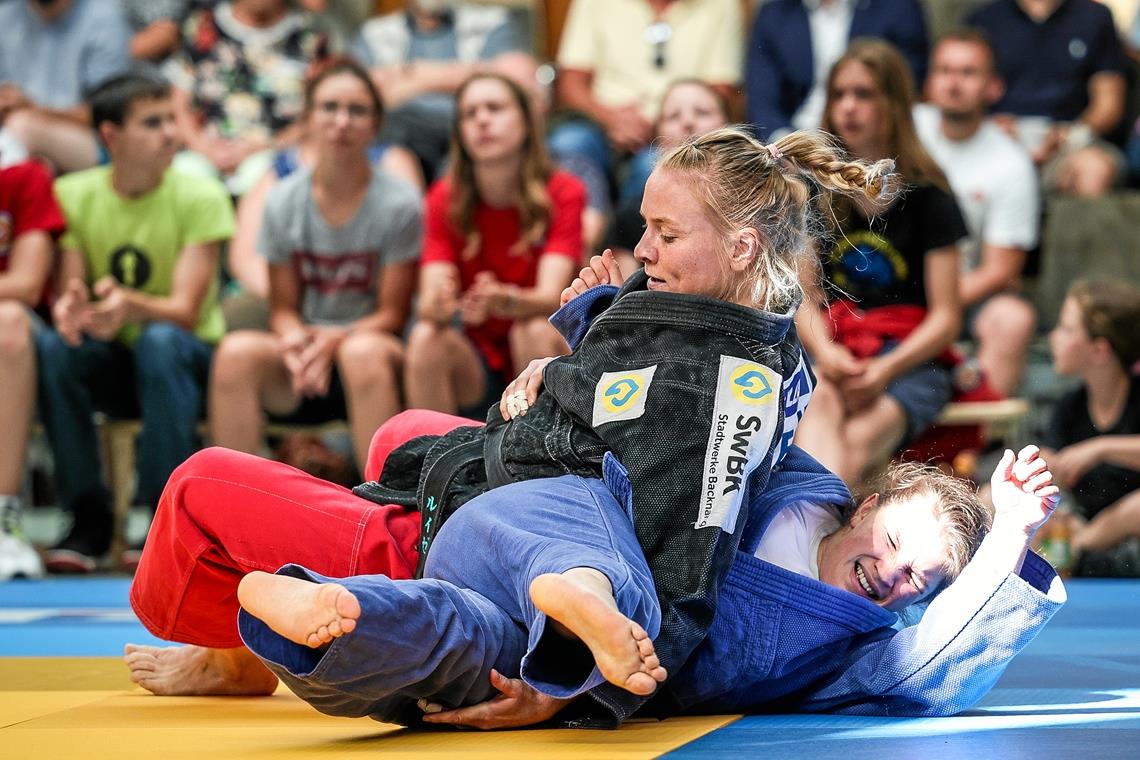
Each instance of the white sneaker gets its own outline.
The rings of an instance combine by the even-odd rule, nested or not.
[[[18,577],[31,578],[41,578],[44,574],[44,568],[41,558],[33,546],[24,537],[5,532],[0,532],[0,582]]]

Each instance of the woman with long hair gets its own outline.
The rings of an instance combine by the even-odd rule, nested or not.
[[[260,422],[262,410],[291,421],[316,422],[348,417],[358,463],[363,463],[374,430],[400,408],[399,384],[404,352],[399,338],[406,322],[422,235],[420,195],[413,186],[374,168],[367,155],[382,118],[381,100],[365,69],[348,59],[339,59],[312,76],[305,92],[305,115],[316,149],[315,166],[300,168],[273,188],[267,199],[259,246],[269,263],[270,331],[240,330],[226,336],[215,353],[210,386],[211,437],[216,444],[255,454],[261,447]]]
[[[470,77],[457,91],[457,118],[452,137],[451,161],[447,176],[430,188],[426,202],[425,236],[415,322],[408,339],[405,387],[408,406],[454,413],[462,409],[483,416],[487,406],[500,395],[503,386],[534,358],[565,353],[568,347],[546,320],[558,307],[561,291],[570,283],[582,257],[581,213],[586,193],[576,178],[550,167],[533,104],[523,90],[511,79],[487,72]]]
[[[915,89],[906,63],[896,49],[881,40],[856,39],[830,72],[823,128],[835,134],[853,155],[868,160],[892,158],[908,187],[884,209],[848,203],[835,208],[842,229],[833,246],[819,253],[826,295],[814,266],[802,275],[808,302],[796,317],[802,341],[812,357],[819,384],[797,433],[797,442],[850,484],[858,483],[869,466],[881,462],[931,424],[952,394],[949,368],[938,359],[958,334],[962,317],[958,297],[958,241],[967,235],[963,220],[942,171],[921,146],[910,115]]]

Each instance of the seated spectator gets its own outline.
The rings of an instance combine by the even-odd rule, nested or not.
[[[267,260],[257,250],[266,199],[270,191],[283,179],[302,166],[311,167],[316,163],[317,141],[310,118],[301,119],[299,143],[280,149],[275,153],[272,165],[255,185],[237,201],[237,228],[227,252],[227,269],[238,285],[224,303],[229,329],[237,327],[263,329],[268,326],[266,304],[269,280]],[[368,148],[368,159],[375,168],[405,180],[422,194],[424,186],[422,171],[414,154],[404,146],[375,142]]]
[[[495,71],[510,76],[527,90],[536,87],[536,63],[508,9],[452,0],[408,0],[406,9],[370,19],[363,26],[353,52],[367,63],[390,111],[381,138],[385,142],[407,146],[420,158],[427,181],[435,180],[443,170],[455,116],[454,94],[461,83],[477,71]]]
[[[0,4],[0,126],[9,139],[22,145],[26,153],[47,159],[57,171],[68,172],[93,166],[100,161],[99,145],[92,127],[91,111],[83,99],[96,85],[127,70],[129,30],[115,0],[14,0]]]
[[[982,30],[992,40],[1001,40],[996,59],[998,72],[1005,81],[1005,92],[994,106],[997,120],[1029,150],[1040,171],[1045,190],[1094,197],[1109,191],[1122,175],[1123,158],[1119,149],[1107,140],[1120,125],[1125,106],[1125,57],[1110,11],[1096,0],[996,0],[970,14],[967,23]]]
[[[1061,375],[1080,377],[1082,385],[1061,399],[1043,436],[1053,472],[1070,496],[1076,524],[1071,540],[1078,575],[1140,575],[1136,539],[1140,538],[1140,379],[1132,371],[1140,357],[1140,289],[1122,282],[1080,283],[1073,285],[1063,304],[1058,323],[1050,335],[1054,370]]]
[[[141,416],[136,502],[153,508],[171,471],[198,448],[198,430],[212,348],[226,328],[217,301],[219,247],[233,232],[232,207],[223,187],[214,180],[186,175],[170,168],[178,141],[170,84],[152,75],[129,74],[110,80],[91,94],[92,117],[109,155],[111,164],[62,177],[54,188],[69,228],[62,240],[59,279],[62,289],[53,306],[54,328],[36,334],[40,414],[55,460],[56,486],[62,505],[74,518],[66,537],[45,556],[50,572],[91,572],[110,545],[112,537],[112,498],[102,479],[93,413],[99,409],[115,416]]]
[[[0,582],[16,576],[35,577],[43,574],[42,561],[22,532],[22,490],[26,449],[35,400],[36,373],[33,333],[46,329],[42,317],[33,310],[45,306],[44,296],[52,266],[54,241],[65,228],[64,219],[52,193],[51,177],[41,165],[29,162],[0,170],[0,389],[0,418],[6,421],[0,433]]]
[[[885,208],[840,208],[840,233],[830,250],[822,249],[821,263],[826,282],[835,286],[835,297],[824,299],[813,267],[807,267],[802,279],[808,297],[796,316],[800,336],[814,362],[818,385],[796,433],[796,441],[851,485],[862,481],[869,467],[883,462],[902,445],[918,436],[934,421],[953,393],[949,368],[942,355],[958,334],[962,320],[958,292],[958,242],[968,233],[944,175],[918,140],[912,120],[913,86],[905,59],[887,42],[865,39],[855,41],[833,68],[829,78],[823,128],[836,135],[853,155],[870,160],[893,156],[908,187],[903,197],[884,197]]]
[[[531,101],[521,86],[500,74],[477,74],[462,85],[456,94],[458,118],[454,129],[448,175],[429,190],[426,202],[425,236],[415,323],[409,335],[405,373],[405,395],[408,406],[453,413],[461,410],[482,419],[505,387],[531,360],[567,353],[566,344],[546,319],[559,307],[562,290],[570,284],[582,260],[581,220],[586,191],[573,176],[550,168]]]
[[[560,105],[571,111],[570,117],[552,129],[548,143],[555,160],[582,179],[588,189],[590,208],[597,212],[591,220],[603,229],[610,213],[609,188],[612,181],[621,177],[617,199],[620,204],[639,196],[653,167],[655,153],[649,145],[663,95],[672,81],[693,77],[707,82],[728,101],[734,96],[741,77],[742,9],[738,0],[708,0],[699,3],[664,0],[576,0],[571,5],[558,52],[559,76],[556,89]],[[633,158],[619,171],[618,162],[627,158]],[[596,239],[595,230],[588,230],[588,238]]]
[[[654,157],[674,147],[684,140],[726,126],[730,119],[728,103],[717,89],[700,80],[682,79],[672,84],[663,96],[656,126],[656,137],[653,144]],[[620,264],[621,271],[628,274],[641,267],[633,258],[633,251],[644,231],[645,225],[640,212],[643,192],[639,192],[636,196],[620,204],[615,213],[609,244]]]
[[[1036,316],[1032,306],[1016,294],[1028,251],[1036,245],[1040,220],[1039,190],[1033,164],[1025,150],[986,117],[987,109],[1001,96],[1002,84],[995,70],[993,49],[984,36],[969,30],[947,34],[934,47],[926,90],[929,104],[916,105],[914,115],[918,136],[947,176],[971,236],[963,243],[962,270],[959,282],[960,301],[967,314],[967,326],[978,343],[977,360],[991,387],[1006,397],[1015,393],[1021,382],[1029,344],[1035,333]]]
[[[269,263],[270,331],[244,330],[229,333],[219,347],[213,363],[210,392],[210,424],[213,443],[252,454],[261,450],[261,410],[293,422],[312,423],[348,418],[358,462],[364,462],[373,431],[400,408],[399,387],[403,348],[399,339],[408,316],[422,234],[421,198],[414,186],[374,169],[367,152],[382,122],[382,104],[366,70],[348,59],[332,59],[311,78],[305,93],[304,115],[315,149],[315,166],[299,168],[276,185],[266,199],[259,248]]]
[[[313,15],[293,9],[288,0],[234,0],[192,12],[183,23],[180,51],[163,69],[174,84],[179,128],[187,150],[179,155],[175,164],[184,171],[223,178],[232,195],[241,195],[260,178],[273,159],[273,149],[295,142],[298,131],[292,127],[302,111],[304,74],[311,63],[327,55],[326,39]]]
[[[915,82],[922,82],[925,75],[928,51],[928,38],[921,6],[916,0],[773,0],[762,5],[755,14],[748,46],[744,89],[748,118],[762,139],[773,140],[792,130],[818,128],[823,116],[828,73],[852,40],[861,37],[879,38],[893,44],[905,58]]]

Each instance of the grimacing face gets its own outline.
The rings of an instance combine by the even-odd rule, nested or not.
[[[931,493],[920,493],[883,502],[876,494],[863,502],[849,524],[821,541],[819,556],[820,581],[861,596],[891,611],[897,612],[929,596],[946,580],[947,547],[942,528],[937,497]]]

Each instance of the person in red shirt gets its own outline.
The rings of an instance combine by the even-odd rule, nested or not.
[[[448,174],[430,189],[426,201],[425,240],[421,266],[415,325],[409,334],[405,368],[405,389],[407,406],[453,413],[461,410],[481,417],[505,386],[533,359],[567,353],[567,346],[546,319],[558,308],[561,291],[569,285],[582,260],[581,216],[586,191],[575,177],[550,167],[533,106],[525,92],[511,80],[495,74],[478,74],[468,79],[457,91],[457,115]]]
[[[34,310],[44,305],[46,289],[52,264],[54,240],[66,227],[65,221],[52,193],[52,178],[38,163],[26,162],[0,170],[0,389],[0,419],[7,421],[0,430],[0,581],[16,576],[38,576],[44,571],[40,559],[21,531],[22,502],[20,495],[23,477],[25,451],[33,407],[36,381],[33,331],[44,327],[44,323]]]

